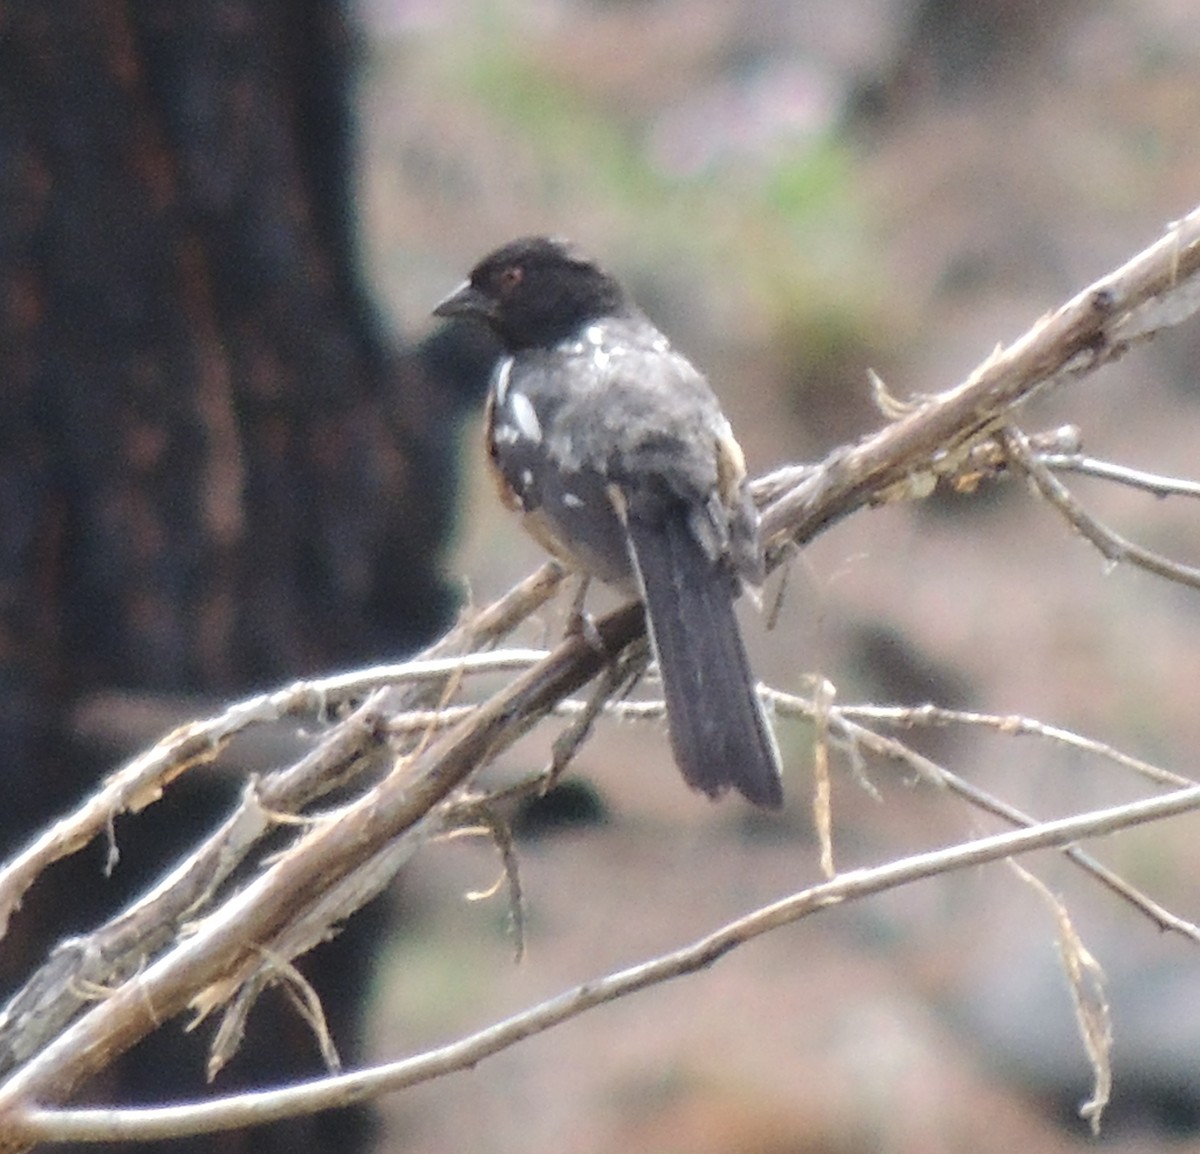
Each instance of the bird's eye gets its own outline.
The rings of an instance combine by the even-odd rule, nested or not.
[[[507,293],[516,289],[520,284],[523,278],[523,268],[519,265],[510,265],[501,269],[497,275],[497,286],[502,293]]]

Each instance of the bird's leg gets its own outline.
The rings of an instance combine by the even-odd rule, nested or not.
[[[606,650],[603,640],[598,631],[593,617],[585,608],[586,595],[590,584],[590,577],[581,574],[576,591],[572,599],[567,621],[567,635],[580,635],[592,649],[603,654]]]

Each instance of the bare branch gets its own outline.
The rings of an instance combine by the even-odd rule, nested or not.
[[[304,681],[233,704],[215,718],[182,726],[108,778],[101,790],[86,800],[77,810],[58,821],[0,869],[0,930],[6,929],[8,919],[35,878],[53,862],[80,849],[109,828],[116,813],[137,812],[156,801],[169,783],[190,769],[211,763],[235,735],[251,726],[304,717],[326,718],[340,707],[389,686],[437,686],[454,675],[520,671],[546,657],[543,650],[517,649],[452,657],[427,657]],[[274,808],[281,809],[282,801],[275,799]]]
[[[1093,755],[1135,772],[1156,783],[1176,787],[1184,787],[1195,783],[1192,778],[1163,768],[1123,752],[1104,742],[1021,715],[1011,714],[994,714],[944,708],[931,704],[916,706],[879,706],[867,705],[840,705],[838,710],[842,718],[880,722],[907,728],[959,724],[989,729],[1004,735],[1035,736]]]
[[[1111,565],[1127,562],[1164,578],[1195,589],[1200,589],[1200,569],[1178,563],[1133,543],[1103,525],[1086,512],[1062,483],[1029,449],[1028,441],[1019,430],[1009,427],[998,432],[1013,464],[1025,472],[1039,492],[1063,515],[1077,532],[1096,547]]]
[[[804,543],[831,523],[864,504],[904,498],[913,490],[930,491],[924,475],[953,476],[973,445],[1008,421],[1013,410],[1038,392],[1093,371],[1124,353],[1131,343],[1191,317],[1200,305],[1200,211],[1199,207],[1169,228],[1165,236],[1115,271],[1097,281],[1039,322],[1007,349],[998,349],[961,384],[948,391],[925,399],[886,428],[851,447],[834,451],[818,469],[772,498],[764,513],[764,525],[773,555],[787,542]]]
[[[824,723],[844,741],[854,764],[863,749],[907,766],[922,779],[960,797],[973,806],[1017,827],[1035,828],[1039,820],[986,791],[893,738],[876,733],[853,720],[858,716],[897,724],[948,723],[959,721],[986,726],[1004,734],[1035,734],[1071,747],[1100,756],[1160,782],[1169,782],[1184,789],[1198,783],[1121,753],[1109,746],[1027,718],[984,715],[927,706],[913,707],[836,706],[829,710]],[[1171,912],[1075,845],[1063,848],[1064,856],[1153,922],[1159,929],[1173,931],[1200,945],[1200,926]],[[815,721],[823,714],[818,704],[772,690],[761,690],[781,714],[801,716]]]
[[[1161,498],[1176,496],[1200,499],[1200,483],[1153,473],[1109,462],[1080,453],[1051,453],[1039,452],[1038,457],[1047,468],[1059,472],[1070,472],[1114,482],[1132,488],[1147,492]]]
[[[352,913],[392,876],[406,847],[400,836],[416,827],[438,802],[548,713],[559,698],[585,684],[606,662],[598,649],[573,635],[538,665],[530,669],[419,755],[401,760],[386,779],[331,820],[307,830],[297,844],[204,921],[170,953],[126,981],[103,1002],[97,1003],[11,1077],[0,1091],[0,1114],[28,1096],[45,1101],[63,1097],[124,1049],[196,1000],[196,990],[204,990],[203,1007],[256,971],[263,943],[286,959],[312,944],[326,928]],[[634,604],[603,619],[596,627],[607,652],[618,653],[641,633],[641,607]],[[362,740],[353,741],[349,756],[358,757]],[[345,734],[345,724],[334,728],[332,741]],[[361,880],[352,876],[359,868],[367,871]],[[373,697],[357,713],[376,704]],[[308,915],[296,925],[297,912]]]
[[[711,965],[732,950],[768,932],[830,908],[934,876],[1114,832],[1200,808],[1200,785],[1151,799],[1090,812],[909,857],[879,866],[854,870],[798,892],[726,924],[687,946],[578,986],[538,1005],[436,1050],[368,1070],[270,1091],[251,1093],[199,1104],[150,1109],[104,1110],[17,1109],[4,1117],[6,1128],[0,1150],[19,1149],[21,1144],[55,1140],[147,1140],[240,1128],[350,1104],[478,1064],[481,1060],[595,1007]]]

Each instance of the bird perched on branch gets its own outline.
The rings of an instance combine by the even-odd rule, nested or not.
[[[758,699],[733,609],[744,582],[757,587],[765,575],[758,517],[746,486],[744,456],[706,380],[633,303],[616,279],[564,241],[532,236],[503,246],[481,260],[464,283],[435,308],[435,316],[474,318],[488,325],[506,351],[494,373],[487,409],[486,435],[489,458],[506,504],[522,513],[525,527],[547,550],[573,568],[643,600],[661,676],[673,752],[687,784],[715,798],[731,786],[753,803],[774,808],[783,804],[777,747]]]

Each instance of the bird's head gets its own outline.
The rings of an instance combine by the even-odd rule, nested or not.
[[[544,237],[525,237],[509,243],[486,256],[472,270],[467,280],[434,308],[435,316],[472,318],[487,323],[510,353],[533,347],[548,347],[576,333],[585,323],[622,312],[629,305],[620,284],[594,262],[565,241]]]

